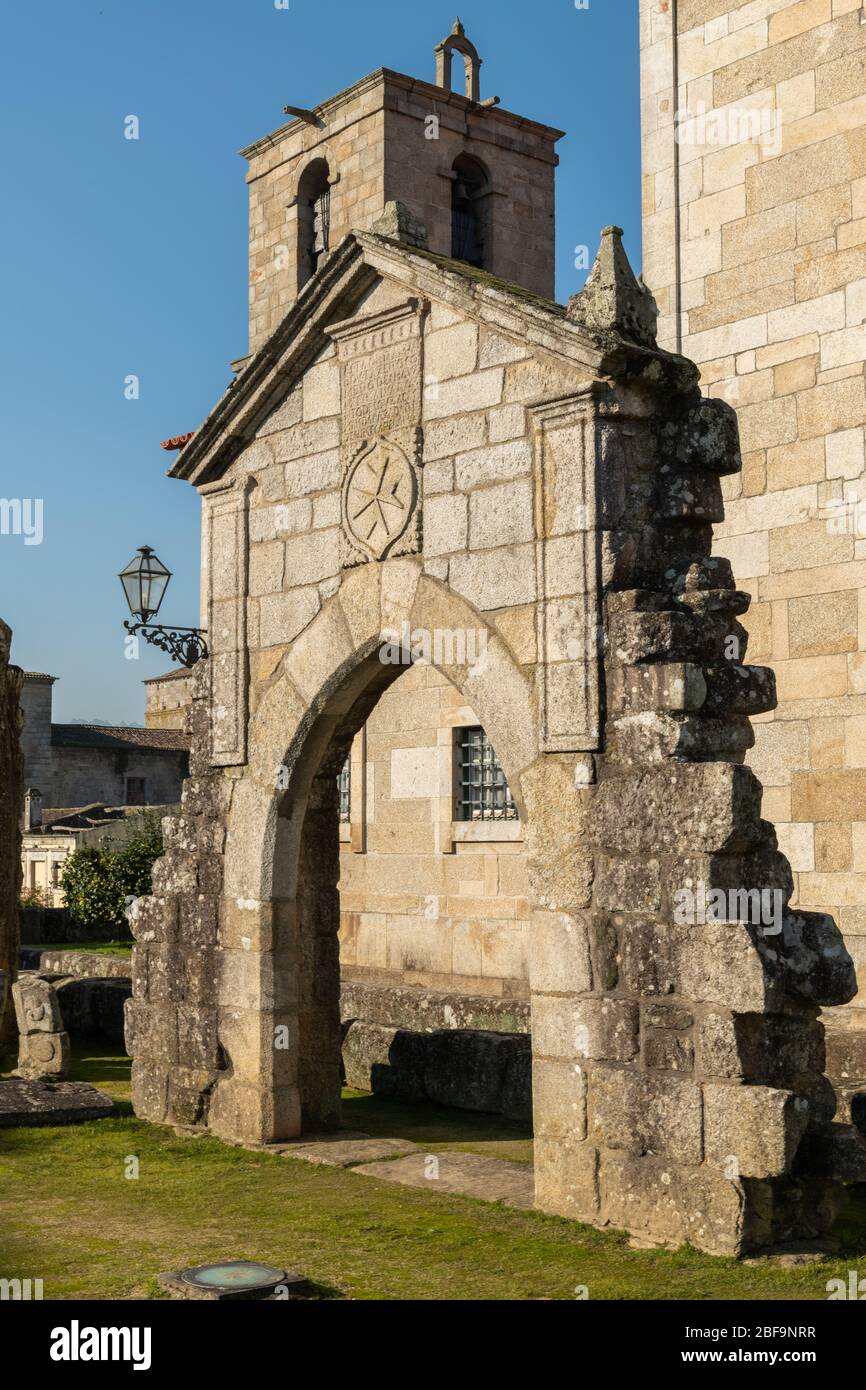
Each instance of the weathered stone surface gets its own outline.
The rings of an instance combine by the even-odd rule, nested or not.
[[[260,1145],[338,1126],[341,1042],[349,1079],[396,1096],[517,1114],[527,1099],[534,1050],[537,1202],[546,1210],[731,1255],[824,1224],[836,1207],[834,1181],[792,1172],[799,1141],[832,1119],[816,1005],[852,998],[852,971],[829,926],[804,916],[776,931],[794,876],[761,812],[761,785],[743,763],[755,739],[748,717],[774,705],[768,668],[744,666],[750,595],[734,588],[741,561],[712,556],[712,524],[722,518],[720,479],[742,466],[735,414],[698,391],[694,364],[654,347],[654,308],[609,228],[589,282],[565,312],[438,252],[441,169],[422,203],[433,255],[400,241],[419,232],[399,209],[389,211],[388,236],[347,229],[295,303],[254,315],[256,345],[270,338],[186,447],[172,471],[203,489],[232,532],[203,575],[215,652],[193,699],[192,786],[138,922],[128,1023],[137,1113]],[[525,838],[519,873],[504,847],[489,859],[454,820],[453,728],[482,725],[494,747]],[[422,757],[417,732],[430,726],[430,686],[419,678],[401,702],[381,637],[407,629],[477,635],[477,651],[424,656],[456,691]],[[759,455],[794,438],[798,401],[771,401],[752,383],[743,494],[769,461]],[[762,349],[769,313],[800,334],[804,307],[765,303],[736,343],[709,325],[690,339],[731,362]],[[789,556],[819,501],[817,475],[764,511]],[[854,390],[836,381],[801,388],[809,429],[824,410],[852,431]],[[343,941],[361,985],[418,984],[391,1006],[352,983],[340,1002],[340,892],[345,888]],[[347,756],[367,802],[360,818],[351,800],[341,868],[337,778]],[[399,726],[387,760],[362,744],[377,733],[369,714],[387,689]],[[425,1154],[358,1168],[426,1185]],[[725,898],[720,914],[681,913],[680,895],[710,890]],[[809,675],[793,655],[778,681],[783,702]],[[448,985],[461,972],[490,1003],[453,1001]],[[740,498],[731,503],[721,543],[742,543]],[[749,918],[748,893],[771,895],[772,922]],[[848,689],[848,648],[834,654],[834,690]],[[851,448],[843,441],[831,454],[844,473]],[[300,593],[300,620],[281,622]],[[532,1039],[526,1034],[525,993],[531,995]]]
[[[398,200],[386,203],[380,218],[373,225],[373,230],[380,235],[396,240],[406,245],[427,249],[427,230],[422,220],[414,215],[406,205]]]
[[[106,1037],[117,1043],[124,1043],[124,1007],[132,992],[131,980],[121,979],[81,979],[61,980],[56,983],[56,992],[64,1029],[74,1037]]]
[[[786,977],[787,987],[792,995],[807,1002],[828,1006],[848,1003],[857,992],[857,983],[853,960],[833,919],[824,913],[796,912],[786,917],[784,933]]]
[[[0,1127],[22,1125],[53,1125],[98,1119],[110,1115],[115,1108],[111,1098],[85,1083],[63,1081],[49,1084],[34,1080],[12,1078],[0,1081]]]
[[[363,1090],[417,1102],[428,1100],[442,1105],[527,1119],[532,1107],[530,1038],[525,1034],[488,1033],[475,1030],[434,1030],[428,1033],[417,1033],[359,1021],[349,1024],[342,1050],[347,1085]]]
[[[795,1153],[809,1122],[810,1114],[807,1100],[791,1092],[758,1085],[746,1086],[708,1084],[704,1088],[704,1141],[707,1160],[723,1167],[730,1162],[734,1175],[758,1178],[776,1177],[790,1171]]]
[[[652,1244],[678,1246],[686,1242],[710,1253],[730,1256],[742,1253],[742,1222],[746,1201],[739,1186],[708,1165],[680,1166],[665,1158],[643,1157],[621,1152],[604,1154],[600,1169],[601,1219],[612,1226],[626,1229]]]
[[[761,785],[750,769],[719,762],[662,766],[601,782],[594,802],[590,828],[594,841],[603,848],[617,849],[624,842],[633,846],[633,853],[672,851],[727,853],[749,848],[760,835]]]
[[[279,1152],[285,1157],[303,1161],[317,1165],[347,1168],[405,1156],[417,1150],[419,1146],[411,1142],[398,1139],[356,1138],[341,1138],[338,1134],[311,1142],[300,1142],[279,1146]]]
[[[834,1123],[819,1131],[807,1134],[798,1149],[794,1167],[795,1173],[816,1177],[824,1177],[846,1182],[866,1182],[866,1139],[856,1126]]]
[[[487,1201],[501,1202],[505,1206],[526,1209],[533,1207],[534,1197],[533,1171],[531,1166],[483,1155],[446,1151],[437,1151],[434,1155],[414,1154],[384,1162],[362,1164],[353,1170],[361,1175],[423,1189],[427,1191],[466,1196]]]
[[[68,1075],[71,1055],[69,1035],[64,1031],[56,1032],[33,1032],[19,1037],[18,1063],[15,1075],[34,1080],[61,1078]]]
[[[690,1080],[650,1073],[594,1067],[589,1077],[589,1139],[600,1148],[623,1149],[636,1155],[649,1154],[665,1155],[684,1163],[700,1163],[702,1156],[702,1108],[700,1087]]]
[[[527,1000],[476,996],[410,987],[378,986],[343,977],[341,981],[341,1015],[344,1021],[360,1020],[394,1029],[400,1028],[426,1032],[434,1029],[453,1028],[492,1032],[517,1033],[529,1031],[529,1004]]]
[[[623,230],[613,225],[603,228],[601,243],[596,260],[582,291],[569,301],[568,313],[572,321],[594,329],[619,333],[630,341],[654,347],[658,315],[658,309],[650,291],[635,278],[622,245]]]
[[[63,1030],[60,1009],[56,992],[50,981],[35,975],[28,974],[20,977],[12,987],[12,997],[14,1002],[19,1035],[19,1045],[17,1074],[24,1078],[35,1080],[48,1077],[61,1078],[67,1074],[70,1060],[70,1047],[68,1034]]]
[[[114,957],[84,950],[56,951],[47,951],[40,948],[21,949],[21,968],[47,975],[66,978],[82,978],[127,980],[131,976],[131,946],[130,942],[130,956],[120,956]]]

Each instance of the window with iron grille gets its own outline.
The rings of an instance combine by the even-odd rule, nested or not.
[[[339,817],[341,822],[348,823],[350,818],[351,777],[350,760],[348,756],[337,778],[339,797]]]
[[[460,783],[456,817],[462,821],[517,820],[518,816],[503,770],[496,756],[495,751],[484,729],[479,726],[463,728],[459,732],[459,771]]]

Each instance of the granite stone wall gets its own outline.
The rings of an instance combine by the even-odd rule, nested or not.
[[[834,914],[861,975],[861,988],[848,1004],[826,1014],[828,1065],[845,1112],[866,1086],[866,998],[862,986],[866,961],[866,661],[864,424],[866,420],[866,30],[862,0],[641,0],[644,221],[644,274],[660,305],[659,342],[696,360],[705,394],[726,401],[737,410],[743,454],[743,470],[724,479],[725,517],[717,522],[715,553],[730,560],[738,587],[753,599],[744,621],[753,655],[776,673],[778,706],[758,719],[747,760],[765,787],[764,810],[792,867],[794,904]]]

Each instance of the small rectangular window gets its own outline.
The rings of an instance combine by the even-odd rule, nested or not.
[[[461,729],[459,733],[459,769],[460,783],[457,807],[457,819],[463,821],[518,820],[518,815],[503,770],[496,756],[495,751],[484,729],[479,726]]]
[[[346,823],[350,822],[351,794],[351,777],[350,758],[347,758],[337,778],[339,794],[339,817],[341,822]]]
[[[126,799],[125,804],[130,806],[146,804],[146,782],[145,778],[131,777],[126,778]]]

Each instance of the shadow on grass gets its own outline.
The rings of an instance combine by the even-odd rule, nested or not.
[[[92,1045],[78,1044],[74,1050],[70,1074],[72,1080],[85,1081],[97,1087],[108,1082],[129,1082],[131,1075],[131,1058],[117,1055],[116,1051],[108,1046],[104,1052],[97,1043]]]
[[[429,1103],[408,1103],[393,1099],[346,1089],[343,1093],[341,1125],[344,1129],[360,1130],[376,1137],[392,1137],[428,1143],[497,1142],[521,1143],[533,1139],[530,1121],[511,1120],[499,1115],[454,1109]]]
[[[849,1184],[848,1191],[849,1202],[832,1232],[832,1237],[839,1242],[841,1255],[852,1259],[866,1257],[866,1183]]]

